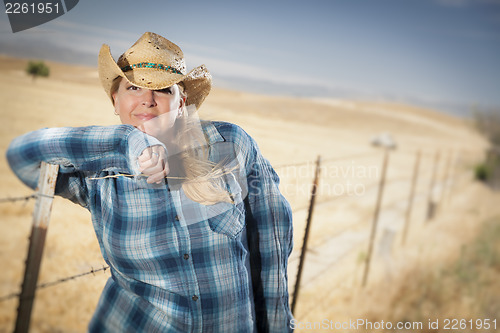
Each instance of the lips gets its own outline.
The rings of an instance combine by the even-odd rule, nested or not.
[[[143,121],[147,121],[157,117],[155,114],[147,113],[141,113],[137,114],[134,114],[133,116]]]

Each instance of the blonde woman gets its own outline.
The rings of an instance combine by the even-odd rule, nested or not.
[[[278,189],[278,177],[267,160],[263,158],[254,140],[239,127],[231,123],[199,121],[197,112],[211,88],[211,76],[203,65],[187,73],[182,51],[177,45],[154,33],[146,33],[115,62],[107,45],[102,46],[99,56],[99,72],[101,81],[123,125],[41,129],[16,138],[9,147],[7,157],[12,169],[23,182],[32,188],[36,187],[40,161],[61,165],[55,193],[89,209],[104,260],[109,264],[111,273],[89,326],[89,332],[289,332],[292,316],[289,308],[287,281],[287,260],[292,248],[292,221],[290,206]]]

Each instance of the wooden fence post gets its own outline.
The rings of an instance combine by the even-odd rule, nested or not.
[[[47,164],[42,161],[38,185],[37,199],[33,213],[33,222],[25,269],[24,280],[23,280],[21,293],[19,297],[19,304],[15,329],[14,333],[23,333],[28,332],[30,323],[32,309],[36,290],[36,286],[43,252],[46,235],[48,227],[59,166]]]
[[[407,234],[411,215],[412,207],[414,199],[414,195],[416,184],[418,177],[420,161],[421,152],[419,150],[416,157],[412,179],[407,209],[406,208],[405,221],[403,230],[402,241],[402,245],[404,245],[406,241]]]
[[[365,267],[362,284],[363,288],[366,285],[369,273],[370,264],[373,250],[378,221],[385,183],[389,154],[389,148],[384,148],[384,156],[383,160],[382,171],[377,198],[372,226],[369,242],[369,246],[366,260]]]
[[[429,189],[428,198],[427,217],[427,221],[431,220],[434,217],[436,208],[436,204],[433,199],[433,192],[435,184],[435,180],[437,172],[437,168],[439,160],[440,154],[439,150],[437,150],[435,156],[433,170],[431,177],[430,187]]]
[[[446,204],[450,203],[449,202],[454,189],[456,180],[455,178],[458,173],[459,162],[461,158],[461,153],[460,149],[459,149],[455,152],[453,161],[449,178],[450,179],[450,183],[448,191],[446,195],[445,200]]]
[[[495,190],[500,189],[500,148],[495,146],[488,148],[487,157],[485,163],[486,167],[489,171],[489,178],[487,181],[490,186]]]
[[[291,309],[292,313],[294,313],[297,302],[299,291],[302,272],[304,262],[307,249],[307,244],[312,218],[315,202],[319,180],[320,170],[321,156],[318,156],[316,163],[315,174],[312,186],[310,203],[308,213],[304,237],[302,246],[301,253],[295,285],[294,289],[293,298]]]
[[[445,190],[446,192],[450,176],[452,165],[451,160],[452,162],[452,151],[449,151],[448,157],[445,164],[445,172],[443,181],[442,190],[440,194],[439,204],[438,208],[440,212],[442,208],[442,206],[444,206]]]

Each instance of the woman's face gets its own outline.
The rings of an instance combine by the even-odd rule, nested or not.
[[[158,138],[162,136],[171,128],[172,128],[184,102],[180,95],[179,87],[175,84],[168,88],[161,90],[151,90],[134,86],[124,79],[122,79],[116,92],[112,94],[116,112],[119,116],[122,123],[132,125],[144,132]]]

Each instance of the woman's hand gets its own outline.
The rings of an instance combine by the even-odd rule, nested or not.
[[[139,167],[139,171],[144,175],[148,176],[147,183],[155,183],[159,184],[163,182],[164,178],[168,175],[169,171],[167,160],[167,155],[164,147],[159,145],[155,145],[147,148],[141,154],[138,158]]]

